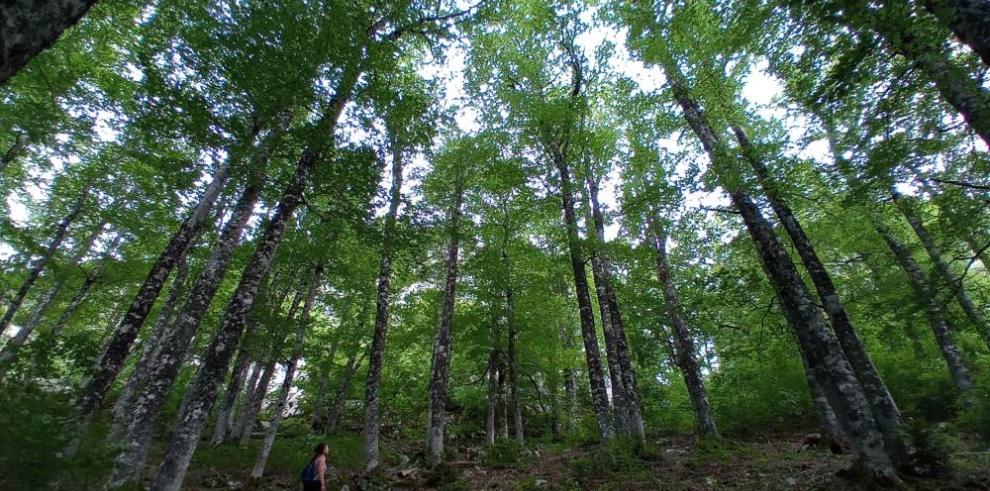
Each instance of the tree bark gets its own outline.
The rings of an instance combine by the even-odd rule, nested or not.
[[[608,398],[604,380],[591,300],[588,290],[588,283],[584,260],[580,250],[580,243],[569,166],[565,157],[558,147],[554,146],[554,150],[551,154],[560,179],[562,205],[567,237],[570,260],[573,272],[584,348],[588,371],[592,404],[596,417],[600,440],[604,442],[614,438],[615,428],[609,410]]]
[[[77,23],[96,2],[96,0],[50,0],[42,2],[31,0],[10,0],[0,4],[0,17],[2,25],[0,32],[0,85],[4,84],[34,57],[54,44],[63,31]]]
[[[698,363],[694,341],[687,324],[681,316],[676,289],[671,278],[666,246],[668,232],[659,226],[653,217],[648,217],[647,221],[650,235],[647,240],[654,250],[658,281],[663,285],[663,294],[666,308],[676,342],[675,346],[676,362],[682,373],[692,404],[700,434],[715,437],[719,436],[699,364]]]
[[[951,30],[959,39],[963,43],[969,46],[981,59],[985,65],[990,66],[990,1],[984,0],[925,0],[924,5],[927,10],[937,17],[939,21]]]
[[[234,251],[251,216],[262,189],[261,177],[256,175],[244,190],[237,203],[230,219],[224,227],[217,244],[191,290],[187,300],[174,322],[162,338],[153,356],[146,361],[147,365],[143,370],[148,376],[140,395],[126,412],[126,431],[121,452],[116,456],[111,485],[117,487],[139,478],[146,460],[154,423],[165,403],[182,366],[182,362],[203,318],[220,286]],[[263,173],[267,158],[267,153],[262,160],[255,159],[255,168]]]
[[[854,371],[872,410],[875,421],[884,436],[885,448],[893,461],[899,466],[907,465],[908,452],[901,433],[902,420],[900,412],[886,385],[865,349],[840,298],[829,274],[796,216],[780,194],[765,165],[741,127],[734,125],[733,130],[745,157],[756,175],[758,181],[807,270],[842,349]]]
[[[605,252],[604,219],[598,197],[599,185],[589,166],[585,174],[585,178],[589,193],[594,229],[594,256],[598,257],[599,261],[606,302],[609,312],[609,318],[616,346],[616,353],[621,371],[628,423],[629,434],[641,443],[645,443],[645,430],[636,383],[635,374],[632,364],[622,318],[613,281],[611,260]],[[596,286],[598,281],[596,276]]]
[[[934,239],[925,226],[920,216],[904,198],[896,190],[891,193],[895,203],[922,244],[934,266],[936,274],[955,297],[969,321],[981,335],[986,343],[990,347],[990,325],[982,313],[969,296],[961,279],[955,278],[948,264],[943,257],[940,249]],[[931,292],[937,294],[937,287]]]
[[[365,389],[365,421],[363,433],[363,442],[364,460],[366,471],[372,471],[379,466],[379,420],[380,416],[379,401],[381,371],[389,320],[390,289],[392,277],[392,258],[394,246],[396,224],[401,197],[402,171],[403,163],[401,150],[397,144],[393,144],[392,181],[391,185],[389,210],[383,225],[382,249],[377,286],[375,323]]]
[[[158,297],[160,291],[175,265],[186,252],[221,192],[228,177],[229,160],[217,167],[213,181],[206,189],[200,201],[172,237],[166,247],[153,265],[148,275],[110,339],[91,374],[82,387],[77,405],[79,415],[82,422],[80,432],[85,431],[89,420],[105,397],[115,379],[122,369],[133,344],[142,326]]]
[[[265,467],[287,407],[289,395],[293,382],[299,359],[301,358],[303,347],[303,342],[310,323],[310,316],[320,284],[324,265],[319,262],[314,269],[313,276],[296,332],[292,353],[286,367],[286,372],[280,388],[276,405],[273,411],[272,420],[266,431],[265,437],[251,473],[251,478],[259,478],[263,476]]]
[[[303,201],[303,192],[311,170],[322,160],[324,150],[320,147],[308,147],[303,151],[294,174],[284,191],[281,199],[260,238],[255,251],[244,271],[217,331],[188,390],[187,403],[181,410],[174,434],[162,464],[151,488],[155,491],[174,491],[180,488],[191,458],[216,397],[219,386],[225,377],[232,357],[241,336],[260,284],[269,271],[272,260],[295,210]],[[318,125],[321,129],[329,129],[330,136],[350,90],[338,93],[329,112]]]
[[[587,214],[586,219],[588,241],[592,244],[590,256],[596,296],[598,301],[605,345],[606,359],[611,387],[613,419],[616,433],[626,435],[630,434],[629,419],[629,410],[621,363],[619,359],[617,338],[611,317],[611,311],[606,290],[607,281],[602,259],[598,251],[591,206],[588,197],[586,188],[582,187],[581,192]]]
[[[126,422],[135,396],[143,387],[147,380],[150,363],[154,358],[165,332],[175,319],[175,311],[182,296],[186,290],[186,282],[189,271],[188,264],[188,257],[183,255],[176,266],[177,271],[164,306],[159,313],[154,326],[145,340],[141,342],[142,350],[140,357],[113,408],[114,428],[110,435],[112,441],[126,430]]]
[[[465,188],[463,172],[459,170],[459,175],[455,178],[453,194],[453,203],[449,212],[448,225],[449,242],[446,251],[445,280],[443,285],[441,311],[433,352],[433,360],[429,390],[430,416],[427,437],[428,460],[434,466],[443,460],[445,413],[449,380],[449,373],[452,356],[452,328],[456,294],[460,234],[459,230]]]
[[[27,276],[9,303],[6,311],[0,321],[0,336],[4,333],[25,299],[28,293],[44,271],[47,264],[58,250],[64,240],[70,225],[82,212],[89,194],[88,187],[81,191],[69,212],[60,220],[48,245],[42,253],[34,262],[29,271]]]
[[[844,427],[848,427],[857,469],[874,482],[891,484],[900,482],[895,469],[884,448],[883,439],[861,387],[833,332],[824,320],[794,264],[768,222],[750,197],[734,186],[725,147],[702,113],[699,106],[682,84],[683,78],[673,63],[667,63],[665,67],[674,96],[684,113],[685,118],[700,140],[714,167],[754,241],[760,260],[780,301],[781,308],[798,340],[799,347],[816,379],[821,383],[830,403]]]
[[[489,445],[494,445],[497,436],[496,423],[496,415],[498,403],[498,350],[496,344],[496,339],[493,332],[493,345],[489,351],[489,358],[486,371],[487,392],[486,405],[486,440]]]
[[[805,373],[811,396],[811,400],[819,419],[819,424],[822,434],[822,438],[826,444],[840,448],[845,440],[844,436],[845,430],[841,427],[837,416],[833,409],[825,392],[821,384],[806,359],[802,356],[802,363]]]

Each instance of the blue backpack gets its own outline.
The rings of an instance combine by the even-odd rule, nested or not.
[[[310,482],[319,481],[319,477],[316,466],[314,457],[307,465],[303,470],[299,479],[303,482]]]

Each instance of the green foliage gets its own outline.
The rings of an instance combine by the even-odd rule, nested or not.
[[[528,449],[513,439],[502,439],[497,441],[494,445],[487,446],[483,451],[481,459],[482,463],[487,467],[495,469],[499,469],[514,468],[524,464],[526,456],[530,455]]]

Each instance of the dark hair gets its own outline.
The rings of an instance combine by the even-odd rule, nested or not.
[[[316,446],[316,447],[314,451],[314,458],[321,455],[326,455],[328,452],[329,448],[327,444],[325,443],[321,443]]]

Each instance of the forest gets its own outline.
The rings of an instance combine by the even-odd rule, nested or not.
[[[315,445],[328,443],[323,491],[406,489],[684,489],[990,489],[990,0],[4,0],[0,10],[0,490],[299,489]]]

